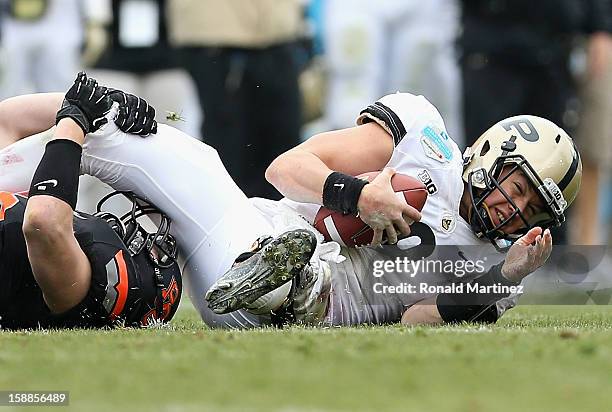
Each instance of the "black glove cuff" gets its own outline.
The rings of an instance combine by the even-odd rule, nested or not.
[[[324,185],[322,198],[323,202],[323,206],[331,210],[340,212],[346,215],[358,215],[358,202],[362,189],[368,182],[364,180],[338,172],[332,172],[327,178]]]
[[[81,128],[85,135],[89,133],[91,126],[89,121],[83,111],[76,105],[72,104],[68,101],[64,100],[62,107],[56,114],[56,126],[61,119],[68,117],[74,120]]]

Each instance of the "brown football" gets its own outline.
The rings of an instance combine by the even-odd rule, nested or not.
[[[373,236],[373,230],[368,226],[358,217],[350,215],[344,215],[340,212],[334,212],[322,206],[315,215],[314,226],[318,231],[322,233],[326,241],[337,241],[341,246],[353,247],[367,245],[371,243]],[[396,194],[417,210],[421,211],[427,199],[428,192],[425,186],[421,181],[414,177],[397,173],[391,179],[392,186]],[[368,172],[357,177],[371,181],[381,172]]]

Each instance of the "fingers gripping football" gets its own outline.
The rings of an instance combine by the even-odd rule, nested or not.
[[[358,202],[359,217],[369,226],[374,230],[374,236],[372,241],[372,245],[381,245],[385,232],[388,243],[393,244],[397,243],[399,234],[410,235],[410,230],[409,225],[421,219],[421,215],[419,211],[397,197],[391,183],[391,179],[395,173],[394,169],[386,168],[369,184],[364,187]]]
[[[428,193],[426,188],[421,181],[411,176],[402,174],[394,174],[392,170],[387,170],[383,172],[369,172],[357,177],[370,181],[362,190],[358,204],[360,217],[331,210],[325,207],[321,207],[315,217],[313,225],[324,237],[328,241],[334,241],[343,246],[354,247],[372,244],[397,242],[404,234],[408,236],[411,222],[421,219],[419,211],[423,209]],[[371,226],[376,226],[377,238],[374,237],[375,231]],[[376,180],[379,175],[383,175],[380,180]]]

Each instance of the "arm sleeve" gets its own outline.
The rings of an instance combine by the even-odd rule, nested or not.
[[[508,293],[504,292],[494,293],[490,293],[468,292],[466,291],[462,293],[442,293],[437,296],[436,303],[439,312],[443,320],[447,323],[451,323],[464,321],[471,322],[494,323],[509,309],[516,305],[520,293]],[[497,284],[503,286],[517,286],[521,284],[506,280],[501,273],[503,262],[493,266],[484,274],[480,277],[473,280],[470,284],[476,284],[488,286]]]

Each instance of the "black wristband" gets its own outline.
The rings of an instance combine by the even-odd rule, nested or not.
[[[31,186],[29,192],[29,197],[40,195],[46,195],[55,197],[68,203],[74,211],[76,206],[80,169],[82,147],[77,143],[71,140],[63,139],[56,139],[47,143],[43,156],[34,174]]]
[[[501,272],[503,263],[493,266],[483,275],[463,285],[462,293],[442,293],[437,296],[436,303],[439,312],[443,320],[448,323],[455,323],[464,321],[494,323],[497,319],[497,311],[494,304],[499,300],[508,296],[512,293],[513,288],[517,287],[520,283],[513,282],[504,277]]]
[[[322,198],[324,207],[334,211],[340,212],[346,215],[357,215],[358,211],[357,205],[362,189],[368,182],[364,180],[338,172],[332,172],[327,178],[324,185]]]

